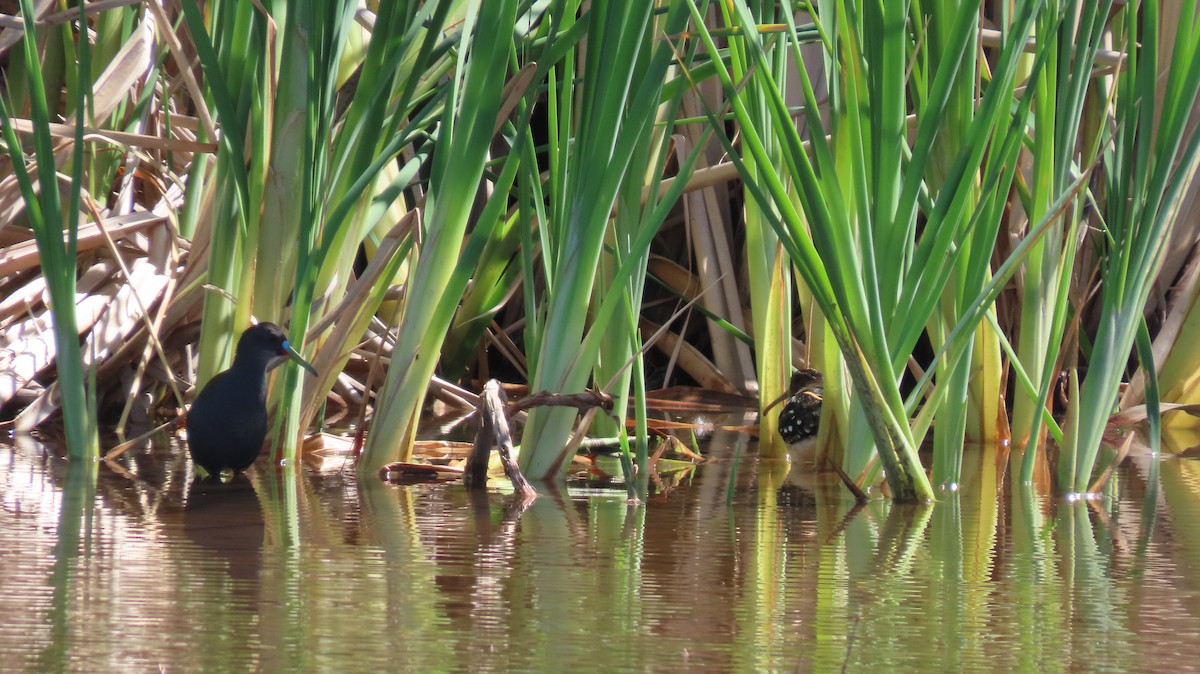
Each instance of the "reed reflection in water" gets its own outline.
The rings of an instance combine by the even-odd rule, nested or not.
[[[456,484],[399,487],[306,469],[278,472],[261,463],[246,477],[227,485],[193,482],[177,447],[130,455],[120,474],[105,466],[68,466],[25,439],[17,448],[0,445],[0,660],[13,669],[93,671],[361,670],[630,671],[689,669],[716,671],[864,671],[895,667],[907,671],[1118,671],[1191,668],[1200,649],[1200,499],[1200,465],[1186,460],[1163,461],[1156,482],[1145,459],[1119,470],[1108,501],[1066,503],[1003,483],[1003,462],[981,449],[965,467],[961,490],[928,507],[898,507],[879,500],[857,508],[834,484],[773,465],[733,464],[729,446],[710,445],[691,482],[640,505],[626,503],[624,489],[575,489],[565,496],[546,495],[524,510],[498,492],[472,496]]]

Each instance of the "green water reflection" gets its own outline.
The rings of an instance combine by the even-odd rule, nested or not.
[[[186,462],[170,447],[130,457],[120,474],[104,466],[68,466],[27,442],[0,448],[0,657],[4,670],[53,671],[555,671],[841,671],[1140,671],[1191,668],[1200,649],[1200,464],[1176,459],[1153,466],[1145,459],[1120,469],[1105,501],[1067,503],[1004,482],[1005,460],[983,450],[966,455],[961,489],[929,507],[894,506],[880,499],[858,508],[834,485],[780,465],[733,464],[716,445],[688,484],[632,506],[620,488],[544,496],[523,511],[499,493],[471,496],[455,485],[399,487],[307,470],[277,473],[260,464],[250,477],[224,484],[191,483]]]

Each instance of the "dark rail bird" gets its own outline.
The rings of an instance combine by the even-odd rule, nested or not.
[[[224,470],[242,471],[252,464],[259,454],[267,434],[268,418],[266,404],[267,388],[266,373],[290,357],[315,376],[317,371],[291,347],[284,332],[273,323],[260,323],[245,330],[239,339],[233,364],[230,368],[216,375],[203,387],[187,414],[188,444],[193,461],[211,475],[218,475]]]

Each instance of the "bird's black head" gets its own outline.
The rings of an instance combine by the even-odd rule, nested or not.
[[[264,322],[251,326],[242,333],[237,346],[235,360],[242,360],[266,362],[267,370],[273,369],[290,357],[315,376],[316,370],[294,350],[289,343],[286,335],[280,327],[272,323]]]
[[[802,389],[810,386],[823,384],[823,374],[819,370],[808,368],[799,370],[792,375],[790,385],[790,389],[792,393],[798,392]]]
[[[256,355],[260,356],[267,354],[271,357],[287,355],[287,337],[281,328],[272,323],[264,322],[250,327],[243,332],[237,344],[236,356],[240,357]]]

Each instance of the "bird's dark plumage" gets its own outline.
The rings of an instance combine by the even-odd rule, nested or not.
[[[816,435],[819,425],[823,400],[823,377],[820,371],[813,369],[801,369],[792,376],[790,389],[794,393],[784,404],[779,417],[779,432],[784,441],[790,444],[797,443]]]
[[[315,375],[316,371],[291,348],[283,330],[271,323],[260,323],[245,330],[239,339],[233,364],[230,368],[214,376],[203,388],[193,403],[187,416],[188,444],[193,461],[214,476],[226,469],[237,471],[245,469],[257,458],[266,437],[268,422],[266,403],[267,388],[266,373],[290,357]]]

